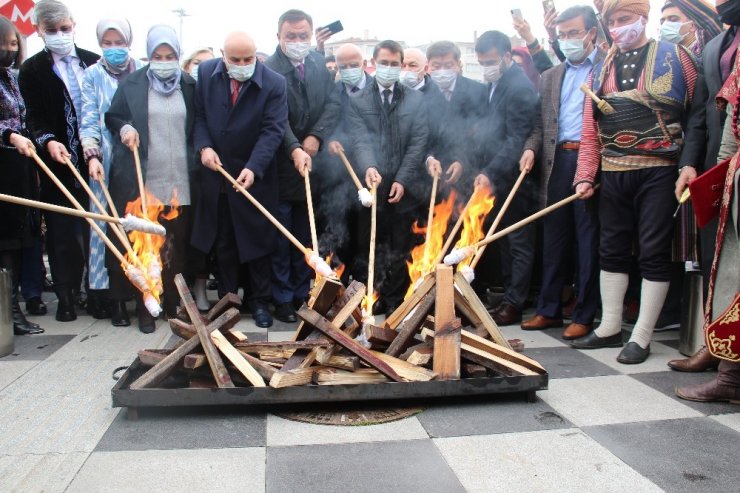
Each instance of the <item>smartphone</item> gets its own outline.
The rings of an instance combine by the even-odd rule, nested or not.
[[[523,16],[521,10],[522,9],[512,9],[511,12],[512,18],[515,20],[523,20]]]
[[[554,0],[543,0],[542,3],[545,14],[546,13],[550,11],[555,9]]]
[[[343,31],[343,26],[341,22],[342,21],[337,20],[319,29],[327,29],[333,34],[339,33],[339,32]]]

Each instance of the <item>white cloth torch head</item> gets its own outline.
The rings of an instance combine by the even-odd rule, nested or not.
[[[368,208],[372,207],[373,197],[370,191],[366,188],[362,188],[358,190],[358,196],[359,200],[364,207]]]

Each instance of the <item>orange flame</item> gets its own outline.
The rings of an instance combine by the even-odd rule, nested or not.
[[[341,279],[346,267],[344,263],[342,263],[332,269],[334,273],[338,279]],[[330,252],[326,258],[325,259],[325,263],[326,261],[327,265],[331,266],[331,262],[334,256],[334,252]],[[317,276],[318,278],[318,273]]]
[[[484,237],[483,223],[488,213],[493,209],[495,202],[495,198],[488,187],[476,187],[468,207],[467,212],[464,218],[463,229],[459,240],[454,246],[458,249],[473,245],[479,241]],[[473,257],[469,257],[458,264],[458,271],[463,266],[469,266]]]
[[[155,235],[133,230],[127,234],[136,258],[127,253],[126,258],[128,262],[136,266],[142,267],[150,288],[150,292],[159,303],[163,291],[161,277],[162,263],[160,252],[166,241],[166,236]],[[166,214],[162,214],[166,206],[161,202],[149,191],[145,189],[147,206],[146,214],[142,211],[141,196],[126,205],[126,213],[158,223],[160,217],[166,220],[174,220],[179,214],[179,202],[177,196],[177,190],[174,190],[170,203],[171,208]]]
[[[405,296],[406,299],[412,294],[418,281],[426,275],[434,270],[435,266],[435,262],[440,252],[444,245],[445,236],[450,218],[454,209],[456,194],[454,190],[449,193],[448,198],[435,206],[432,224],[425,227],[419,227],[418,222],[414,222],[412,229],[413,233],[421,235],[425,235],[427,231],[427,227],[431,226],[431,235],[429,244],[423,243],[413,248],[411,253],[412,261],[407,263],[409,275],[411,281]]]
[[[379,296],[377,291],[373,289],[373,293],[364,297],[361,304],[362,316],[363,320],[371,319],[373,315],[372,314],[372,309],[374,305],[378,300]]]

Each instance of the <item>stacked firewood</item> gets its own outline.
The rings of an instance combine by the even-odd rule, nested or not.
[[[421,281],[412,295],[380,326],[363,319],[361,304],[366,294],[365,285],[355,281],[346,288],[336,279],[320,278],[315,285],[310,300],[297,313],[301,321],[292,341],[272,342],[253,342],[234,328],[240,319],[239,298],[232,295],[224,297],[206,315],[200,314],[182,277],[178,275],[176,282],[182,301],[179,317],[169,321],[172,332],[183,339],[173,350],[141,350],[138,355],[142,365],[151,367],[130,385],[131,389],[155,388],[175,373],[186,376],[191,388],[218,388],[245,386],[280,388],[301,385],[371,384],[389,382],[416,382],[499,376],[528,376],[544,374],[545,370],[539,363],[513,350],[463,276],[454,273],[451,267],[440,265],[436,271]]]

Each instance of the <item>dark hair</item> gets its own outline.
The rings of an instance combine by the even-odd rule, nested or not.
[[[312,17],[303,11],[296,9],[292,9],[285,12],[279,17],[278,26],[278,34],[281,30],[283,24],[287,22],[292,23],[297,23],[306,20],[309,24],[312,30],[313,28],[313,24]]]
[[[678,6],[670,2],[666,2],[661,8],[661,12],[665,11],[668,8],[673,8],[671,7],[679,8],[680,11],[680,9]]]
[[[0,16],[0,41],[4,43],[9,34],[14,34],[18,42],[18,51],[15,63],[14,62],[15,67],[19,67],[24,58],[24,53],[22,39],[20,34],[17,28],[10,20],[3,16]]]
[[[585,29],[590,30],[598,25],[598,21],[594,9],[589,6],[584,5],[578,6],[569,7],[558,16],[555,21],[555,24],[559,24],[573,19],[579,16],[583,18]]]
[[[325,58],[325,63],[334,62],[336,62],[336,58],[335,55],[326,55]]]
[[[382,49],[390,50],[389,51],[394,54],[400,53],[401,57],[401,62],[403,62],[403,47],[397,42],[393,40],[385,40],[380,42],[374,47],[373,54],[373,59],[377,58],[378,53]]]
[[[487,52],[494,48],[498,51],[501,56],[511,52],[511,42],[508,36],[499,31],[486,31],[478,38],[475,44],[475,49],[476,53],[482,54]]]
[[[431,59],[433,57],[438,57],[445,56],[452,54],[456,61],[460,61],[461,56],[461,52],[459,47],[454,43],[450,41],[438,41],[433,43],[427,48],[426,55],[427,59]]]

